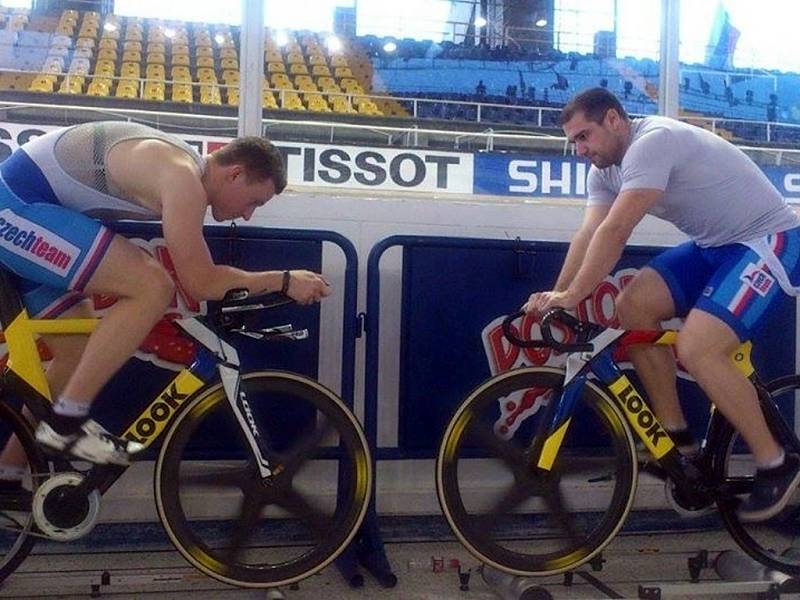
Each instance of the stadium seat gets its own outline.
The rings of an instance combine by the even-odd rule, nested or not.
[[[353,71],[348,67],[335,67],[334,72],[334,77],[339,78],[349,78],[353,77]]]
[[[223,81],[226,85],[238,85],[240,82],[240,74],[238,71],[228,70],[223,70],[221,77]]]
[[[236,50],[233,48],[220,48],[220,58],[223,59],[229,58],[238,60],[238,56]]]
[[[55,75],[41,75],[34,78],[29,87],[29,91],[36,92],[40,92],[53,93],[56,79]]]
[[[190,72],[188,67],[184,66],[174,66],[171,70],[171,76],[173,81],[184,83],[187,83],[192,81]]]
[[[285,73],[273,73],[269,79],[273,87],[284,89],[293,89],[294,86]],[[265,83],[268,80],[264,79]]]
[[[316,65],[320,65],[327,66],[327,62],[324,56],[320,54],[311,54],[308,59],[308,63],[313,66]]]
[[[333,96],[330,100],[333,111],[337,113],[346,114],[357,114],[358,111],[355,110],[347,99],[343,96]]]
[[[331,112],[330,108],[327,101],[321,95],[317,94],[306,94],[305,96],[306,104],[309,111],[316,112]]]
[[[272,92],[270,91],[262,91],[262,108],[273,109],[279,109],[278,105]]]
[[[141,76],[141,68],[139,62],[122,62],[120,70],[120,76],[126,78],[139,79]]]
[[[197,69],[197,80],[202,83],[217,83],[217,78],[214,69],[205,67],[201,67]]]
[[[142,44],[140,41],[136,41],[128,40],[123,43],[123,52],[133,51],[141,53],[142,49]]]
[[[239,68],[238,60],[234,58],[222,58],[220,62],[220,68],[227,69],[238,70]]]
[[[165,64],[165,57],[164,53],[151,52],[146,54],[146,62],[150,63]]]
[[[279,99],[281,108],[291,110],[304,111],[306,110],[299,95],[293,92],[282,92]]]
[[[69,73],[74,74],[87,75],[90,71],[90,62],[88,58],[75,57],[71,62],[69,68]]]
[[[128,62],[141,63],[141,52],[134,50],[124,50],[122,57],[122,62]]]
[[[110,49],[116,51],[117,49],[117,42],[115,39],[104,37],[99,41],[98,48],[103,49]]]
[[[103,60],[98,60],[95,64],[94,74],[100,76],[109,78],[114,77],[115,73],[115,67],[113,61]]]
[[[145,74],[146,79],[158,80],[161,81],[165,80],[165,70],[164,65],[153,63],[155,64],[147,64]]]
[[[141,27],[135,27],[127,26],[124,40],[129,41],[137,41],[141,43],[143,40],[143,33]]]
[[[172,89],[172,101],[176,102],[193,103],[193,95],[192,86],[187,84],[173,84]]]
[[[107,48],[100,48],[97,52],[97,59],[100,60],[116,61],[118,59],[116,50],[111,49]]]
[[[173,54],[171,57],[171,66],[190,66],[190,59],[189,55],[181,54]]]
[[[277,51],[265,51],[265,62],[270,63],[270,62],[279,63],[283,63],[283,58],[281,52]]]
[[[213,49],[210,47],[204,46],[200,46],[195,48],[195,55],[198,57],[209,57],[213,59]]]
[[[312,75],[317,76],[326,76],[330,77],[331,75],[330,69],[325,65],[317,64],[312,67]]]
[[[189,55],[189,46],[185,44],[176,44],[174,42],[171,48],[171,53],[173,56],[178,55]]]
[[[52,73],[59,73],[63,72],[64,68],[64,58],[61,56],[53,55],[49,55],[42,66],[41,70],[45,72]]]
[[[232,88],[234,87],[226,89],[226,101],[228,105],[233,106],[238,106],[239,102],[239,92],[238,88]]]
[[[267,73],[285,73],[286,69],[284,63],[270,62],[267,65]]]
[[[292,53],[287,54],[286,62],[291,65],[297,63],[305,65],[305,59],[302,53]]]
[[[157,53],[166,54],[166,49],[165,44],[161,42],[147,42],[146,53]]]
[[[110,84],[107,82],[110,80],[100,79],[96,79],[89,83],[87,90],[87,95],[92,96],[104,97],[109,96],[110,90]]]
[[[88,37],[79,37],[75,43],[75,48],[85,48],[94,49],[96,45],[95,39]]]
[[[134,99],[138,98],[139,91],[139,87],[138,83],[132,80],[124,79],[118,82],[115,95],[118,98]]]
[[[298,75],[305,74],[309,73],[307,66],[304,64],[294,63],[289,65],[289,73]]]
[[[200,101],[202,104],[219,105],[221,104],[221,97],[219,87],[216,85],[202,85],[200,88]]]

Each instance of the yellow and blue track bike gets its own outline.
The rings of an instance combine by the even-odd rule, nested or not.
[[[258,340],[303,339],[308,330],[294,330],[291,326],[253,327],[251,317],[266,308],[291,301],[283,295],[248,296],[246,290],[235,290],[204,317],[175,321],[184,334],[192,338],[198,347],[197,358],[165,387],[119,435],[158,448],[154,470],[154,491],[158,516],[171,542],[189,563],[208,575],[229,584],[246,587],[272,587],[295,583],[328,565],[350,544],[367,512],[372,484],[372,465],[367,441],[355,416],[338,396],[318,382],[294,372],[274,370],[242,372],[236,349],[224,338],[241,335]],[[28,469],[21,489],[0,493],[0,582],[13,572],[41,538],[68,542],[88,534],[97,522],[102,496],[128,468],[112,465],[88,465],[45,453],[35,442],[32,423],[45,415],[51,398],[36,343],[36,334],[88,334],[96,327],[97,319],[30,320],[22,305],[12,275],[0,270],[0,318],[9,356],[0,383],[0,448],[16,435],[24,452]],[[210,460],[199,448],[212,439],[225,449],[223,455]]]
[[[699,454],[690,461],[681,456],[669,434],[663,429],[635,384],[621,369],[614,352],[634,344],[675,344],[676,331],[628,331],[605,328],[579,320],[560,308],[546,313],[540,325],[543,341],[523,339],[514,321],[524,314],[511,314],[502,324],[506,338],[515,345],[567,353],[566,369],[540,366],[516,368],[488,379],[469,394],[448,423],[439,449],[436,468],[437,490],[442,509],[457,538],[476,558],[495,568],[521,576],[544,576],[570,571],[596,557],[621,529],[634,502],[639,469],[634,439],[639,438],[656,463],[649,469],[661,475],[670,507],[685,516],[707,514],[714,507],[737,545],[762,564],[791,575],[800,575],[800,493],[796,492],[782,512],[767,521],[748,524],[737,519],[736,508],[751,489],[756,464],[736,431],[713,405]],[[769,428],[787,451],[800,452],[800,440],[778,407],[793,409],[800,396],[800,375],[789,375],[765,384],[758,379],[750,359],[751,344],[747,341],[731,358],[754,385]]]

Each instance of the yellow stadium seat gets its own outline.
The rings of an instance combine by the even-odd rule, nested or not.
[[[171,76],[174,81],[183,83],[184,82],[191,82],[191,75],[188,67],[184,66],[174,66],[171,70]]]
[[[214,68],[214,59],[207,56],[197,57],[196,62],[197,67]]]
[[[331,112],[330,108],[327,101],[319,94],[306,94],[305,97],[306,103],[308,110],[315,112]]]
[[[123,43],[123,52],[133,51],[141,53],[142,49],[142,43],[139,41],[132,41],[130,40]]]
[[[297,63],[305,65],[305,59],[302,53],[289,53],[287,56],[286,62],[291,65],[292,64]]]
[[[220,58],[222,59],[229,58],[238,60],[238,56],[236,50],[233,48],[220,48]]]
[[[165,85],[161,82],[146,82],[144,88],[144,93],[143,98],[147,100],[160,101],[164,101],[165,97]]]
[[[327,66],[327,62],[324,56],[319,54],[311,54],[308,59],[308,63],[313,66],[314,65],[320,65]]]
[[[268,91],[262,91],[262,107],[270,109],[278,109],[278,105],[276,101],[272,92]]]
[[[64,58],[61,56],[48,56],[42,66],[42,71],[53,73],[59,73],[63,72],[64,64]]]
[[[204,104],[221,105],[221,97],[219,87],[215,85],[202,85],[200,89],[200,102]]]
[[[94,39],[87,37],[79,37],[75,44],[76,48],[88,48],[92,49],[95,47],[96,43]]]
[[[325,76],[330,77],[331,75],[330,69],[325,65],[316,64],[318,65],[313,65],[312,70],[312,75],[317,76]]]
[[[84,77],[77,75],[73,76],[68,76],[63,79],[59,88],[58,93],[63,94],[82,94],[85,81]]]
[[[283,63],[269,62],[267,65],[267,73],[285,73],[285,67]]]
[[[216,74],[214,69],[201,67],[197,69],[197,79],[202,83],[207,83],[211,82],[216,83],[217,81]]]
[[[336,67],[334,70],[334,77],[339,78],[348,78],[353,76],[352,70],[348,67]]]
[[[274,87],[287,87],[291,89],[293,87],[291,82],[288,77],[285,73],[274,73],[269,78],[271,82]]]
[[[109,96],[110,87],[106,83],[102,82],[92,81],[89,85],[87,89],[87,95],[91,96],[95,96],[104,97]]]
[[[54,90],[55,76],[42,75],[34,78],[29,87],[29,91],[40,92],[53,93]]]
[[[172,40],[172,44],[183,45],[188,45],[188,34],[184,31],[177,31]]]
[[[115,74],[115,67],[113,62],[105,60],[98,60],[95,65],[94,74],[99,75],[105,77],[113,77]]]
[[[179,55],[189,55],[189,46],[185,44],[177,44],[173,43],[171,50],[172,56]]]
[[[57,34],[70,36],[71,38],[74,33],[74,25],[66,23],[60,24],[57,27],[55,31]]]
[[[166,39],[167,39],[162,30],[158,29],[153,29],[152,27],[148,30],[147,39],[148,43],[166,43]]]
[[[97,38],[98,31],[97,27],[92,27],[82,26],[79,31],[78,36],[81,37],[93,38]]]
[[[239,71],[229,70],[223,70],[221,77],[224,82],[228,85],[238,85],[240,81],[240,75]]]
[[[356,114],[357,112],[351,105],[349,101],[343,96],[333,96],[331,99],[331,105],[334,112],[345,114]]]
[[[123,62],[133,62],[137,63],[141,62],[141,52],[133,50],[127,50],[123,52],[122,59]]]
[[[171,62],[172,66],[190,66],[190,59],[189,55],[179,54],[173,54],[171,57]]]
[[[150,63],[165,64],[165,58],[164,53],[153,52],[151,53],[147,53],[146,58],[146,63]]]
[[[231,106],[238,106],[239,102],[239,90],[235,88],[229,88],[227,91],[227,104]],[[274,98],[273,101],[274,103]]]
[[[193,97],[192,86],[187,84],[173,84],[172,89],[172,101],[176,102],[193,103]]]
[[[281,108],[290,110],[305,111],[305,107],[302,102],[298,94],[290,92],[283,92],[280,96]]]
[[[196,48],[195,52],[197,57],[209,57],[213,58],[213,48],[205,46],[201,46]]]
[[[118,28],[116,29],[103,29],[101,36],[103,39],[107,39],[118,40],[120,37],[120,32]]]
[[[304,64],[294,63],[289,65],[289,74],[308,74],[308,67]]]
[[[104,60],[117,61],[117,54],[116,50],[111,49],[107,48],[100,48],[97,52],[97,60]]]
[[[282,54],[278,51],[266,51],[265,54],[265,62],[283,63],[283,59]]]
[[[74,9],[65,9],[62,11],[61,18],[67,18],[75,20],[77,20],[79,16],[79,15],[78,11]]]
[[[166,50],[165,44],[161,42],[148,42],[146,48],[147,53],[153,52],[165,54]]]
[[[132,80],[119,80],[116,91],[115,96],[119,98],[124,98],[133,99],[138,98],[139,88],[138,84]]]
[[[195,37],[195,43],[194,41],[196,47],[212,47],[212,40],[210,34],[205,33],[203,34],[197,34]]]
[[[165,70],[164,65],[154,63],[146,65],[146,70],[145,75],[146,79],[151,79],[163,81],[165,78]]]
[[[139,79],[141,76],[141,68],[139,63],[129,62],[123,62],[120,69],[120,76],[122,77]]]
[[[100,41],[98,45],[99,49],[110,49],[116,51],[117,47],[117,41],[113,39],[104,37]]]
[[[238,70],[239,68],[238,60],[234,58],[222,58],[220,62],[220,67],[223,69],[231,69]]]
[[[343,55],[339,54],[334,54],[331,58],[330,65],[335,68],[338,67],[349,67],[349,64],[347,60]]]
[[[84,47],[82,48],[76,48],[73,52],[73,58],[78,58],[91,60],[93,56],[93,50],[90,48]]]

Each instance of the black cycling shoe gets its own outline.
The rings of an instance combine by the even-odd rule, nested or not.
[[[741,521],[746,522],[764,521],[773,517],[782,511],[788,503],[800,482],[800,457],[794,454],[787,453],[783,464],[774,468],[756,471],[752,490],[749,496],[744,499],[737,510],[737,515]]]

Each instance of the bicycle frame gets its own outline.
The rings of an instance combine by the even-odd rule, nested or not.
[[[680,454],[668,433],[660,424],[637,387],[620,369],[613,357],[614,348],[640,344],[659,345],[675,345],[678,331],[628,331],[607,329],[591,341],[592,350],[572,353],[568,355],[564,386],[561,395],[553,405],[546,427],[546,434],[539,437],[541,446],[534,455],[540,457],[536,467],[547,471],[551,470],[559,451],[576,405],[588,377],[593,374],[622,410],[630,426],[652,455],[678,485],[685,483],[689,485]],[[770,404],[763,402],[763,388],[759,382],[750,358],[752,345],[749,341],[742,344],[732,355],[732,359],[738,370],[755,385],[763,406],[771,408]],[[706,437],[707,445],[713,447],[722,419],[711,404],[712,415],[707,428]]]
[[[158,439],[181,408],[185,400],[203,388],[221,380],[232,411],[241,427],[256,460],[262,477],[269,477],[272,473],[262,443],[263,437],[258,430],[245,396],[240,389],[240,361],[235,349],[221,339],[205,325],[194,317],[175,322],[194,339],[200,343],[196,359],[191,366],[180,371],[171,381],[124,430],[121,437],[138,442],[148,448]],[[35,338],[39,334],[64,335],[89,335],[97,326],[100,319],[30,319],[8,274],[0,269],[0,323],[3,327],[7,345],[8,359],[3,375],[3,384],[20,398],[38,420],[46,416],[52,398]],[[103,494],[128,467],[99,465],[94,467],[84,482],[86,488],[96,488]]]

